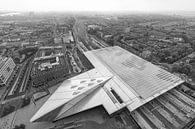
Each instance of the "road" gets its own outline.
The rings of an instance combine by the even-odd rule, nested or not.
[[[78,43],[81,47],[82,49],[83,47],[84,51],[89,50],[93,50],[93,49],[89,43],[89,38],[88,36],[85,28],[83,24],[82,26],[82,22],[81,24],[80,22],[75,16],[75,23],[73,27],[73,33],[75,37],[76,41],[76,43]]]
[[[76,47],[73,51],[73,56],[78,66],[81,70],[85,70],[85,68],[78,56],[77,54],[77,50],[75,49],[77,49]]]
[[[19,91],[20,93],[25,91],[27,87],[27,82],[28,84],[30,74],[32,69],[33,63],[32,64],[34,57],[35,56],[31,57],[28,61],[27,66],[27,68],[25,72],[22,84],[22,86],[21,86]]]
[[[13,85],[7,96],[13,95],[15,91],[17,88],[19,81],[20,83],[21,77],[23,73],[22,73],[25,67],[26,63],[27,62],[24,62],[21,67],[17,77],[14,84]]]
[[[6,99],[9,99],[15,97],[19,95],[22,95],[25,91],[27,87],[29,79],[29,77],[31,72],[32,64],[33,66],[32,62],[34,58],[34,56],[31,57],[26,61],[23,63],[20,69],[18,75],[17,73],[17,78],[16,78],[14,83],[13,85],[7,94]]]
[[[106,47],[110,46],[103,41],[94,36],[90,35],[87,34],[89,33],[87,33],[85,25],[75,17],[75,21],[76,21],[74,26],[73,29],[73,34],[75,38],[76,43],[78,44],[83,51],[93,50],[99,48],[97,49]]]
[[[92,41],[93,42],[101,48],[108,47],[110,46],[103,41],[99,39],[94,36],[90,35],[90,38]]]
[[[68,50],[66,54],[68,58],[68,60],[69,62],[72,67],[74,73],[80,73],[81,71],[81,69],[76,62],[74,58],[72,53],[69,51]]]

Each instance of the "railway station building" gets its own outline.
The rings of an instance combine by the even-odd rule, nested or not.
[[[30,121],[32,122],[51,121],[55,121],[93,108],[99,106],[103,106],[107,113],[111,115],[125,107],[131,112],[142,106],[152,100],[177,86],[183,83],[184,81],[178,77],[143,59],[117,46],[113,46],[115,47],[110,47],[84,52],[85,55],[94,67],[94,68],[81,74],[64,81],[58,88],[42,106],[33,116]]]

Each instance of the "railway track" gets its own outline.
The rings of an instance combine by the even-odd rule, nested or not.
[[[183,92],[177,88],[175,88],[158,97],[146,104],[132,112],[131,115],[140,126],[141,128],[146,129],[191,129],[195,127],[195,103],[194,99],[190,97],[184,92]]]

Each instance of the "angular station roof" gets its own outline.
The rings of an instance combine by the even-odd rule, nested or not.
[[[63,83],[52,95],[32,118],[31,121],[35,121],[37,119],[41,119],[42,116],[47,114],[53,111],[59,107],[63,106],[62,110],[63,111],[59,112],[58,117],[68,110],[77,103],[92,92],[96,89],[102,86],[103,86],[104,83],[110,79],[110,77],[101,77],[99,78],[84,79],[68,80],[64,81]]]
[[[87,52],[86,55],[93,65],[96,65],[98,61],[111,72],[114,76],[116,76],[121,79],[121,81],[127,84],[126,86],[131,90],[135,91],[137,95],[135,96],[139,96],[144,99],[147,99],[152,96],[156,94],[158,94],[165,89],[176,86],[177,85],[182,82],[183,82],[181,79],[174,75],[168,72],[137,56],[119,47],[115,46],[116,47],[111,47],[93,51]],[[99,60],[94,60],[95,58]]]
[[[158,96],[184,82],[178,77],[164,70],[121,48],[117,46],[95,50],[86,52],[85,55],[95,68],[65,81],[53,94],[32,118],[30,122],[39,121],[46,121],[48,117],[45,117],[52,112],[55,112],[55,115],[48,120],[56,120],[78,113],[83,111],[97,106],[102,105],[109,114],[111,114],[119,110],[124,107],[126,107],[131,111],[132,111]]]

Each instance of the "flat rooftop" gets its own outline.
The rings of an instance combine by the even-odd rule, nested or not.
[[[107,83],[112,82],[111,86],[107,86],[107,84],[105,84],[106,89],[114,89],[116,92],[122,99],[127,107],[129,107],[129,110],[132,111],[162,94],[179,85],[185,81],[176,76],[145,60],[137,56],[118,46],[110,47],[89,51],[84,53],[88,59],[94,66],[97,74],[98,72],[102,76],[113,76],[113,78]],[[89,74],[93,77],[95,75]]]
[[[34,76],[49,72],[49,71],[57,69],[62,67],[66,67],[65,61],[63,57],[64,56],[57,56],[57,57],[52,57],[40,60],[35,61],[34,64],[33,68],[32,69],[31,75]],[[57,65],[52,66],[52,68],[48,68],[44,70],[40,70],[40,68],[39,68],[42,64],[46,63],[50,63],[51,64],[56,62],[56,58],[58,57],[59,60],[59,64]]]
[[[35,59],[33,60],[37,61],[35,60],[40,60],[49,58],[61,55],[63,55],[62,50],[62,46],[57,46],[51,47],[53,46],[50,46],[46,47],[40,47],[38,51]]]
[[[117,46],[113,47],[110,47],[92,51],[86,52],[85,54],[87,57],[91,62],[91,63],[97,67],[97,62],[98,61],[106,67],[113,74],[118,77],[121,81],[125,83],[127,87],[135,92],[137,96],[139,96],[144,99],[161,94],[164,90],[172,88],[183,82],[180,78],[176,76],[145,60],[121,48]],[[98,60],[96,61],[92,61],[94,57]]]

